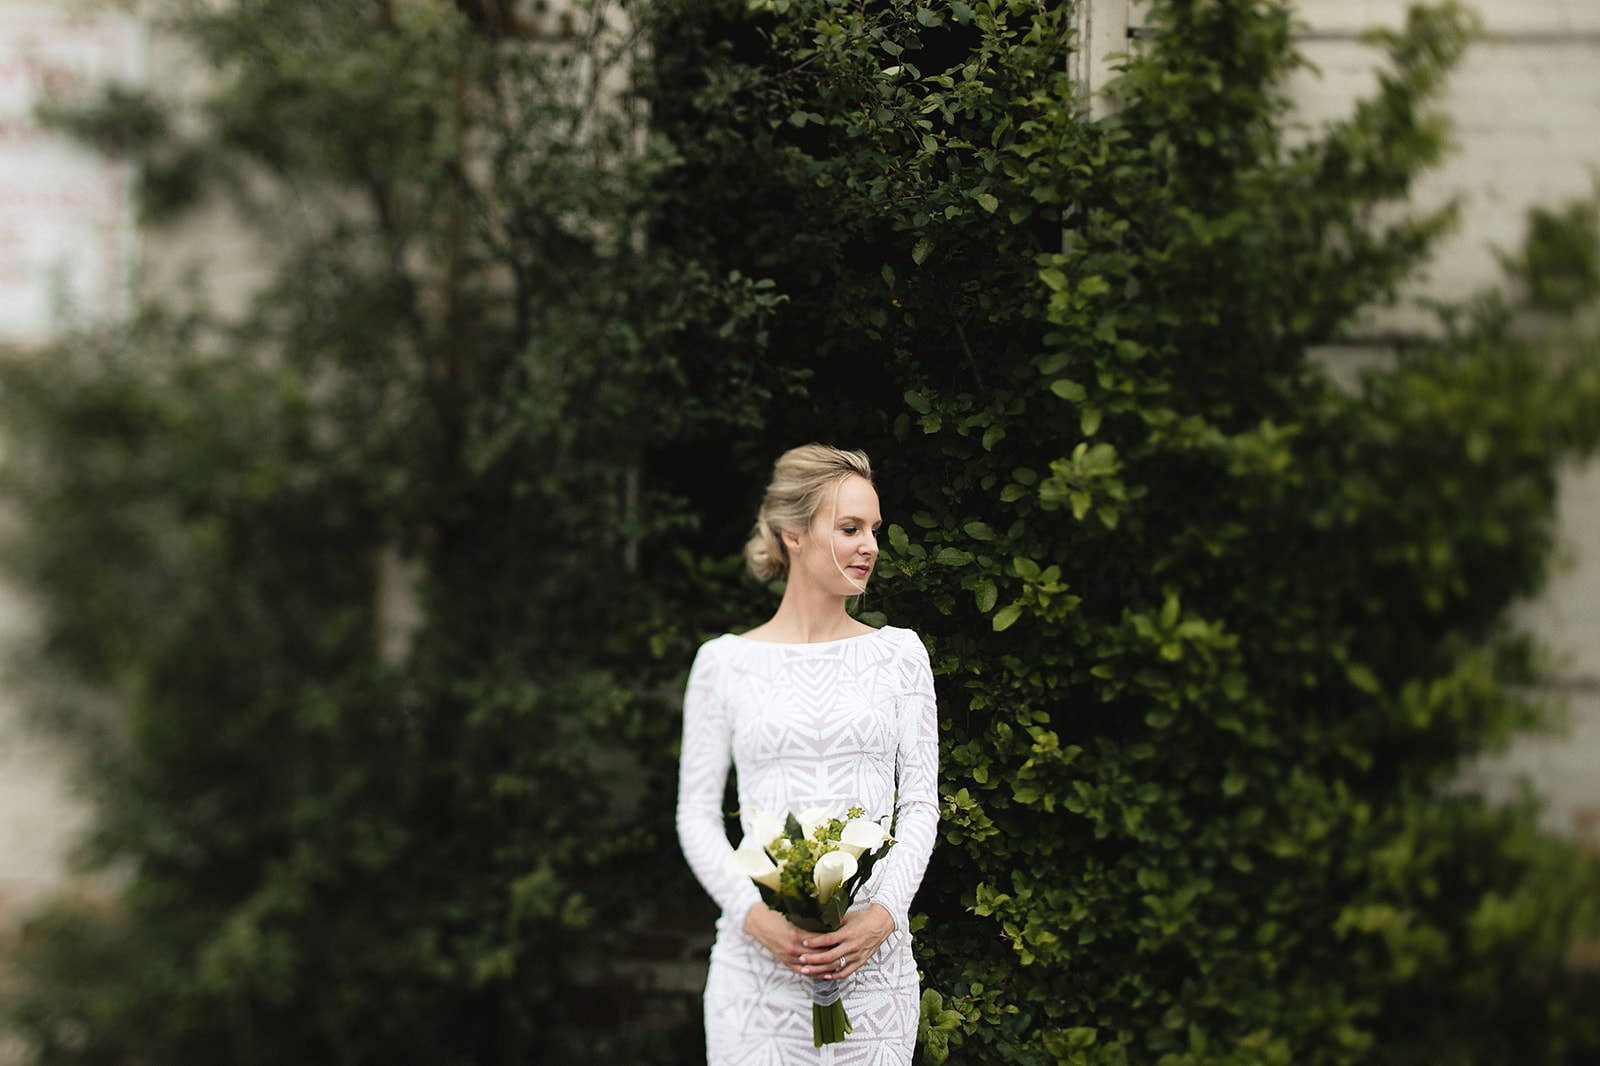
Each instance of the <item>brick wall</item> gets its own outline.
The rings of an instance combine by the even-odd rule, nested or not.
[[[1410,293],[1454,298],[1500,283],[1501,273],[1493,250],[1518,246],[1528,208],[1593,195],[1600,170],[1600,5],[1590,0],[1483,0],[1476,5],[1486,36],[1470,50],[1452,79],[1443,104],[1455,130],[1456,150],[1443,166],[1420,183],[1414,200],[1421,206],[1461,198],[1461,229],[1441,244],[1426,276]],[[1567,701],[1571,720],[1561,735],[1520,738],[1504,753],[1480,760],[1465,773],[1462,783],[1498,800],[1513,796],[1519,777],[1527,777],[1546,802],[1544,825],[1596,843],[1600,832],[1600,462],[1561,471],[1560,570],[1546,594],[1518,610],[1519,620],[1545,640],[1557,654],[1557,674],[1550,693]],[[1292,89],[1304,119],[1313,123],[1342,113],[1353,97],[1373,86],[1374,49],[1360,40],[1362,26],[1400,26],[1407,6],[1398,0],[1302,0],[1302,48],[1322,73],[1298,77]],[[1370,314],[1355,330],[1354,343],[1321,354],[1336,374],[1384,357],[1381,345],[1361,345],[1362,337],[1425,329],[1426,315],[1403,307]]]
[[[83,821],[86,812],[69,787],[64,752],[24,724],[14,693],[16,683],[0,672],[0,949],[14,930],[17,917],[35,901],[66,882],[66,854],[69,843]],[[24,640],[28,629],[26,612],[12,591],[0,586],[0,646],[7,655]],[[0,0],[0,18],[12,17],[9,28],[20,39],[21,16],[75,13],[87,3],[24,3]],[[24,106],[15,99],[19,82],[14,78],[7,83],[7,108]],[[0,1061],[4,1061],[5,1051],[0,1047]]]
[[[1411,286],[1399,307],[1369,311],[1338,346],[1314,353],[1338,379],[1353,380],[1359,368],[1384,364],[1391,355],[1385,339],[1428,331],[1431,319],[1415,305],[1418,297],[1461,298],[1502,281],[1495,250],[1518,246],[1528,210],[1600,192],[1600,4],[1592,0],[1478,0],[1483,38],[1473,46],[1451,79],[1441,106],[1453,123],[1455,150],[1442,166],[1418,182],[1413,201],[1422,208],[1460,198],[1461,226],[1439,246],[1424,276]],[[1570,467],[1560,473],[1560,569],[1545,595],[1519,608],[1518,619],[1553,648],[1558,669],[1548,692],[1568,705],[1567,726],[1551,735],[1519,738],[1507,751],[1480,760],[1467,769],[1460,784],[1496,799],[1510,798],[1525,777],[1545,801],[1544,826],[1600,846],[1600,462]],[[1289,85],[1299,119],[1310,128],[1347,114],[1353,100],[1374,89],[1381,52],[1363,39],[1368,28],[1403,26],[1408,0],[1298,0],[1298,45],[1318,70],[1299,73]],[[1150,31],[1145,0],[1088,0],[1078,18],[1086,53],[1075,58],[1074,71],[1091,91],[1113,75],[1116,53],[1137,47],[1139,35]]]

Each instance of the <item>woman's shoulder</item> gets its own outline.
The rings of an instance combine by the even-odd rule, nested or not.
[[[861,632],[837,640],[806,644],[786,643],[761,639],[758,630],[740,634],[729,632],[708,638],[698,647],[696,660],[711,660],[744,654],[757,654],[774,651],[801,651],[828,652],[840,647],[862,642],[887,645],[899,653],[910,650],[923,655],[926,651],[922,638],[912,629],[887,625],[877,628],[863,628]]]
[[[893,645],[898,653],[924,659],[928,657],[927,643],[914,629],[886,625],[876,631]]]
[[[740,641],[731,633],[723,633],[704,640],[697,649],[695,658],[698,660],[714,658],[732,649]]]

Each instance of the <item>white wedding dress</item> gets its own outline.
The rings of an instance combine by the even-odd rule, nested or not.
[[[929,658],[918,636],[910,630],[886,627],[873,633],[817,644],[775,644],[726,634],[705,643],[697,654],[686,689],[677,818],[681,846],[696,876],[721,907],[705,993],[705,1020],[709,1066],[903,1066],[912,1062],[920,995],[908,928],[908,910],[934,845],[937,817],[937,718]],[[881,859],[857,897],[856,908],[879,902],[893,915],[895,930],[866,964],[846,980],[843,1000],[854,1030],[840,1043],[814,1049],[809,981],[784,967],[742,929],[745,914],[761,898],[750,879],[725,873],[721,866],[732,849],[724,827],[723,797],[730,764],[736,769],[742,828],[748,832],[751,811],[798,812],[812,806],[863,807],[870,819],[897,815],[894,846]]]

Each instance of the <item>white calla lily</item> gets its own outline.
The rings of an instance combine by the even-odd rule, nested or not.
[[[839,843],[840,849],[848,852],[854,857],[858,859],[863,852],[874,851],[889,839],[889,834],[876,823],[863,818],[850,821],[844,826]]]
[[[855,857],[846,851],[839,850],[826,853],[817,859],[814,869],[814,877],[817,889],[817,899],[819,904],[826,904],[840,886],[857,872],[858,865]]]
[[[783,834],[783,819],[775,813],[762,810],[751,811],[749,818],[749,827],[746,833],[741,847],[755,847],[764,848],[768,847]]]
[[[731,853],[723,865],[724,871],[737,876],[745,876],[775,891],[779,889],[781,881],[781,867],[774,863],[760,846],[740,847]]]
[[[805,837],[810,838],[818,826],[829,820],[832,815],[832,805],[811,807],[801,812],[797,817]]]

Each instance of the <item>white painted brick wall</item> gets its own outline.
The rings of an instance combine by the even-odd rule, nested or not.
[[[1502,281],[1494,248],[1514,249],[1521,240],[1528,208],[1594,195],[1600,170],[1600,3],[1595,0],[1496,0],[1476,4],[1486,32],[1453,75],[1442,105],[1455,130],[1456,152],[1415,188],[1414,204],[1428,207],[1459,196],[1463,215],[1459,231],[1440,245],[1423,282],[1409,292],[1457,299]],[[1555,651],[1558,680],[1551,693],[1568,701],[1569,727],[1555,736],[1520,738],[1504,753],[1481,759],[1462,780],[1495,800],[1512,797],[1520,778],[1528,778],[1545,801],[1544,825],[1600,843],[1600,626],[1600,466],[1599,461],[1561,472],[1560,537],[1563,566],[1542,598],[1519,611],[1520,619]],[[1399,0],[1302,0],[1297,8],[1308,29],[1301,46],[1323,75],[1297,77],[1292,89],[1304,119],[1315,124],[1340,115],[1353,99],[1372,88],[1378,52],[1358,39],[1363,26],[1400,26],[1407,5]],[[1408,332],[1426,325],[1426,315],[1402,308],[1367,314],[1360,330]],[[1370,353],[1351,352],[1329,360],[1371,359]]]
[[[28,727],[0,673],[0,950],[12,923],[45,894],[61,886],[67,864],[67,848],[85,822],[87,811],[70,787],[66,756],[59,746]],[[0,586],[0,645],[8,649],[20,646],[28,631],[28,615],[15,595]]]
[[[1494,249],[1514,250],[1522,240],[1528,208],[1594,195],[1600,175],[1600,0],[1485,0],[1475,5],[1483,32],[1454,73],[1440,105],[1453,124],[1455,150],[1439,169],[1418,180],[1411,206],[1428,209],[1458,198],[1462,212],[1458,231],[1440,244],[1422,279],[1405,290],[1413,306],[1371,310],[1356,326],[1356,336],[1425,331],[1433,321],[1414,304],[1418,297],[1460,299],[1504,281]],[[1508,751],[1479,761],[1464,776],[1463,784],[1498,800],[1514,795],[1519,777],[1527,777],[1546,801],[1545,826],[1595,839],[1600,832],[1600,466],[1599,462],[1561,472],[1560,535],[1565,565],[1542,598],[1521,610],[1521,620],[1553,649],[1559,666],[1552,692],[1569,703],[1569,727],[1556,736],[1520,738]],[[1348,115],[1353,101],[1376,90],[1381,52],[1364,39],[1369,27],[1402,27],[1409,5],[1405,0],[1298,0],[1299,46],[1318,71],[1297,73],[1289,87],[1300,121],[1311,130]],[[1112,27],[1136,34],[1149,26],[1144,0],[1092,0],[1091,34],[1083,38],[1092,53],[1076,70],[1092,90],[1111,75],[1111,54],[1129,49],[1129,42],[1110,39]],[[1392,356],[1380,345],[1339,347],[1319,354],[1337,379],[1350,381],[1361,366],[1383,365]]]
[[[1493,249],[1514,249],[1522,237],[1527,209],[1535,205],[1552,205],[1592,194],[1600,157],[1600,37],[1589,41],[1482,41],[1469,52],[1452,78],[1441,108],[1451,121],[1455,148],[1442,167],[1421,177],[1414,191],[1413,205],[1432,208],[1456,197],[1461,205],[1460,230],[1440,244],[1423,285],[1411,287],[1414,295],[1462,296],[1501,283],[1503,277]],[[1303,121],[1314,128],[1345,114],[1352,99],[1375,88],[1376,51],[1354,39],[1312,39],[1301,45],[1322,73],[1299,73],[1290,84]],[[1366,315],[1365,328],[1376,331],[1424,329],[1429,318],[1401,307]]]
[[[1600,30],[1600,5],[1591,0],[1480,0],[1469,5],[1476,10],[1488,33],[1557,34]],[[1377,26],[1396,28],[1403,25],[1410,3],[1406,0],[1297,0],[1297,16],[1315,33],[1358,32]]]
[[[67,880],[67,850],[86,820],[87,810],[70,787],[66,753],[60,747],[26,726],[5,674],[0,672],[0,978],[3,974],[6,939],[13,933],[16,920],[44,895],[60,889]],[[25,638],[29,616],[12,591],[0,585],[0,645],[6,657]],[[59,0],[55,2],[0,0],[0,14],[87,14],[94,0]],[[17,1048],[0,1043],[0,1064],[16,1060]]]

